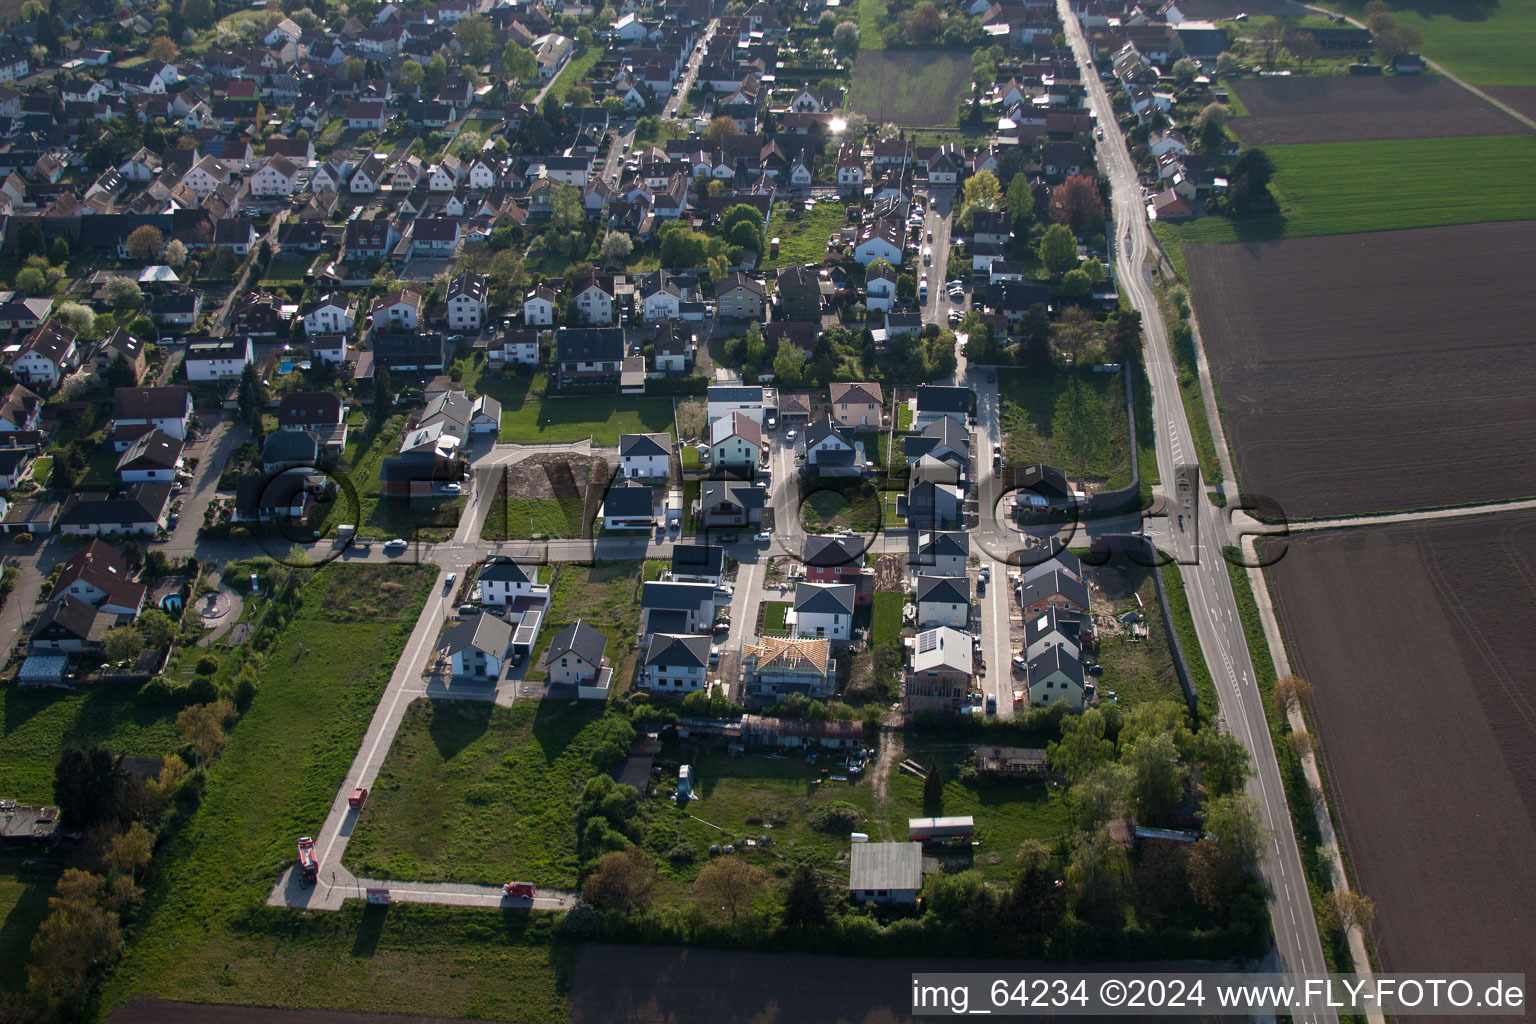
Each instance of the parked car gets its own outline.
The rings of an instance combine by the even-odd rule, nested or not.
[[[716,622],[711,629],[711,635],[716,636],[724,636],[729,634],[730,628],[730,624],[727,620],[722,622]]]
[[[720,659],[720,649],[719,645],[712,645],[710,650],[709,659],[710,664],[717,664]]]
[[[770,532],[763,531],[756,534],[754,538],[755,542],[762,544],[763,543],[768,543],[772,540]]]
[[[442,485],[441,489],[443,493],[450,494],[460,494],[462,489],[460,484],[456,483],[449,483]]]
[[[404,550],[407,546],[407,541],[400,538],[393,538],[385,543],[384,548],[387,553],[396,553]]]
[[[364,804],[369,794],[369,789],[366,787],[358,787],[351,791],[348,798],[348,803],[351,808],[361,808]]]
[[[504,885],[502,889],[503,898],[510,899],[526,899],[531,901],[535,894],[535,888],[533,883],[525,882],[509,882]]]

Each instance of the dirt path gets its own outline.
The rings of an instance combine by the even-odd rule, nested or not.
[[[901,727],[901,712],[897,709],[891,709],[882,720],[880,732],[880,751],[872,769],[871,779],[872,793],[882,818],[888,801],[888,782],[890,773],[904,756],[904,739]]]

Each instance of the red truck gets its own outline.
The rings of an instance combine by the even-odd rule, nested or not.
[[[314,842],[311,836],[298,838],[297,845],[298,866],[305,883],[313,884],[318,880],[318,861],[314,849]]]
[[[503,898],[510,899],[524,899],[533,900],[535,892],[535,887],[533,883],[521,882],[508,882],[503,887]]]

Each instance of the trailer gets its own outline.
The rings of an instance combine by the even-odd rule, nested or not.
[[[971,815],[959,816],[920,818],[908,819],[909,841],[933,843],[970,840],[974,833],[974,820]]]
[[[314,849],[314,841],[312,837],[305,836],[298,839],[297,844],[297,857],[298,867],[304,882],[308,884],[314,884],[318,878],[318,862]]]

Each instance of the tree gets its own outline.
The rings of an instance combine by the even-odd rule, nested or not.
[[[1193,127],[1200,139],[1202,147],[1209,152],[1218,150],[1225,141],[1225,123],[1230,114],[1230,108],[1222,104],[1213,102],[1205,105],[1195,119]]]
[[[86,831],[101,823],[116,819],[119,793],[123,778],[114,756],[104,748],[97,746],[85,750],[69,747],[62,752],[56,764],[53,787],[54,802],[60,809],[62,819],[70,830]]]
[[[1271,19],[1258,27],[1253,37],[1259,46],[1262,62],[1267,69],[1273,69],[1276,63],[1286,35],[1286,26],[1277,19]]]
[[[1125,849],[1110,837],[1107,830],[1102,828],[1078,834],[1067,870],[1067,882],[1072,888],[1079,918],[1106,927],[1114,927],[1122,923],[1130,881],[1130,867]]]
[[[1239,791],[1207,800],[1204,809],[1204,830],[1211,835],[1234,865],[1244,872],[1257,870],[1268,837],[1260,822],[1258,805],[1246,792]]]
[[[527,82],[537,74],[537,60],[532,51],[513,40],[506,44],[501,55],[501,67],[509,78],[518,82]]]
[[[134,661],[143,650],[143,638],[135,627],[127,625],[107,629],[102,638],[102,651],[107,660],[113,663]]]
[[[374,416],[381,423],[388,419],[393,413],[394,399],[392,384],[388,370],[384,367],[377,367],[375,374],[373,396]]]
[[[14,283],[17,290],[32,295],[37,295],[43,292],[47,286],[46,277],[42,271],[34,267],[25,267],[17,273],[14,279]]]
[[[551,191],[551,213],[550,226],[557,231],[569,231],[586,226],[587,219],[580,192],[574,185],[561,183],[554,186]]]
[[[1181,800],[1189,772],[1187,767],[1180,762],[1179,750],[1171,735],[1164,733],[1138,739],[1122,750],[1120,761],[1131,771],[1131,798],[1139,820],[1150,821],[1166,819]]]
[[[122,940],[118,917],[93,901],[55,897],[49,900],[50,913],[43,921],[32,941],[27,969],[28,990],[36,998],[51,1005],[75,1005],[85,1000],[94,971],[112,961],[122,950]],[[84,873],[71,869],[66,875]]]
[[[1288,675],[1276,681],[1273,692],[1274,707],[1286,715],[1300,711],[1303,706],[1311,701],[1314,691],[1310,682],[1303,678],[1293,675]]]
[[[696,904],[706,915],[724,910],[730,927],[735,928],[739,915],[752,909],[766,894],[769,888],[768,875],[763,869],[734,856],[728,856],[709,862],[701,872],[693,884],[692,889]]]
[[[782,921],[785,930],[802,934],[818,931],[826,925],[829,917],[826,904],[826,896],[819,876],[809,864],[801,863],[795,869],[791,876],[785,899]]]
[[[1350,890],[1335,889],[1326,894],[1323,901],[1322,920],[1325,928],[1345,933],[1357,926],[1364,930],[1369,929],[1375,914],[1374,903],[1370,898]]]
[[[511,249],[504,249],[492,258],[489,269],[489,274],[493,284],[513,292],[520,292],[527,282],[527,277],[522,256]]]
[[[1208,726],[1196,735],[1194,745],[1195,757],[1201,768],[1201,777],[1208,795],[1221,796],[1240,790],[1249,774],[1250,758],[1247,749],[1237,737]]]
[[[135,821],[123,832],[114,837],[108,849],[106,861],[110,869],[117,873],[136,876],[150,865],[153,853],[153,835],[143,823]]]
[[[1060,922],[1066,910],[1065,894],[1057,885],[1049,848],[1037,840],[1029,840],[1021,845],[1020,856],[1021,870],[1011,890],[1008,907],[1009,922],[1022,934],[1036,936],[1049,934]]]
[[[1288,34],[1285,46],[1300,65],[1305,66],[1315,59],[1318,48],[1315,36],[1310,31],[1296,31]]]
[[[125,244],[125,249],[129,257],[135,261],[147,263],[159,257],[164,245],[164,239],[160,230],[152,225],[143,225],[129,234]]]
[[[242,418],[249,420],[254,415],[258,415],[263,404],[259,374],[254,364],[247,364],[242,370],[241,376],[237,389],[237,408]]]
[[[580,108],[592,106],[593,96],[591,88],[583,84],[578,84],[570,87],[566,92],[565,101],[569,106]]]
[[[925,2],[916,7],[904,22],[913,42],[920,43],[930,42],[938,36],[942,28],[942,16],[933,3]]]
[[[1027,239],[1035,221],[1035,201],[1028,175],[1016,174],[1010,183],[1005,195],[1004,205],[1010,216],[1012,232],[1018,237]]]
[[[148,57],[152,60],[168,63],[175,62],[179,53],[179,49],[173,40],[166,36],[161,35],[154,38],[150,43],[146,52]]]
[[[1274,208],[1274,201],[1268,189],[1268,184],[1274,172],[1273,164],[1261,148],[1252,148],[1243,152],[1234,163],[1229,174],[1228,201],[1234,211],[1243,214],[1267,211]]]
[[[1219,75],[1225,77],[1238,73],[1241,69],[1241,60],[1236,54],[1225,51],[1218,55],[1217,62],[1217,70]]]
[[[721,115],[712,119],[706,129],[706,137],[714,147],[719,147],[723,138],[741,134],[741,129],[733,117]]]
[[[1319,742],[1315,733],[1309,732],[1288,732],[1285,738],[1287,747],[1298,760],[1317,755],[1319,748]]]
[[[176,718],[177,733],[193,745],[198,764],[205,765],[217,754],[227,740],[227,727],[238,716],[234,705],[228,700],[221,699],[209,703],[191,706],[181,711]]]
[[[454,28],[454,35],[456,40],[472,62],[480,65],[490,53],[494,40],[490,23],[480,14],[471,14],[459,19]]]
[[[609,260],[624,260],[633,252],[633,241],[628,234],[618,231],[609,231],[605,236],[600,246],[599,252],[600,256],[605,262]]]
[[[402,65],[399,77],[402,85],[411,86],[420,85],[424,78],[424,69],[420,63],[413,61],[408,61]]]
[[[1062,301],[1076,304],[1086,302],[1091,298],[1093,283],[1088,273],[1080,267],[1072,270],[1063,275],[1060,291]]]
[[[131,278],[116,276],[107,279],[103,286],[103,295],[117,310],[129,310],[138,308],[143,302],[142,292],[137,282]],[[154,231],[153,227],[145,226]]]
[[[68,262],[71,253],[69,240],[63,235],[55,238],[50,249],[51,262],[62,265]]]
[[[165,245],[164,258],[167,265],[178,270],[186,263],[188,253],[185,245],[179,240],[173,239]]]
[[[1200,71],[1199,63],[1188,57],[1182,57],[1173,64],[1171,71],[1173,78],[1181,85],[1187,86],[1192,83]]]
[[[944,800],[944,774],[942,764],[937,760],[925,778],[923,788],[923,809],[926,816],[934,817],[943,816]]]
[[[442,53],[434,53],[426,65],[424,84],[428,90],[435,93],[441,85],[447,74],[448,69],[446,59]]]
[[[773,371],[777,383],[783,387],[798,388],[806,381],[808,359],[805,352],[796,345],[789,343],[782,343],[779,347],[773,363]]]
[[[1097,323],[1079,306],[1069,306],[1060,316],[1053,327],[1053,341],[1057,350],[1065,354],[1075,367],[1090,343],[1098,337]],[[1084,273],[1080,281],[1086,283],[1087,277]],[[1082,272],[1073,270],[1067,276]],[[1122,745],[1126,740],[1122,734]]]
[[[650,904],[656,878],[656,866],[651,856],[638,846],[619,852],[610,852],[603,855],[596,871],[588,876],[582,885],[582,898],[594,906],[629,913],[645,910]]]
[[[95,330],[96,316],[90,308],[75,302],[66,302],[59,305],[54,312],[56,317],[79,335],[93,334]]]
[[[199,29],[206,29],[213,25],[216,15],[214,0],[184,0],[181,10],[182,19],[188,26]]]
[[[1049,357],[1049,344],[1051,325],[1048,309],[1044,303],[1037,303],[1030,306],[1021,321],[1021,331],[1026,352],[1034,361],[1042,361]]]
[[[1071,230],[1063,224],[1053,224],[1043,235],[1039,244],[1038,253],[1041,261],[1052,274],[1058,276],[1075,267],[1078,261],[1076,240]]]
[[[1096,708],[1091,708],[1078,715],[1062,719],[1060,740],[1047,745],[1047,761],[1054,770],[1061,773],[1070,783],[1078,782],[1096,768],[1112,759],[1114,752],[1113,742],[1105,738],[1106,721],[1103,712]]]
[[[995,174],[989,170],[981,170],[967,178],[962,188],[962,210],[969,208],[995,209],[1000,204],[1002,197],[1001,187]]]
[[[840,54],[849,55],[855,53],[860,47],[861,35],[859,25],[852,21],[844,21],[837,24],[832,35],[835,48]]]
[[[1105,214],[1101,193],[1095,180],[1087,175],[1071,175],[1053,190],[1050,203],[1050,216],[1056,224],[1066,224],[1076,236],[1102,230]]]
[[[176,633],[177,627],[166,612],[154,607],[142,613],[136,621],[135,625],[145,635],[150,646],[156,649],[163,649],[170,644]]]

